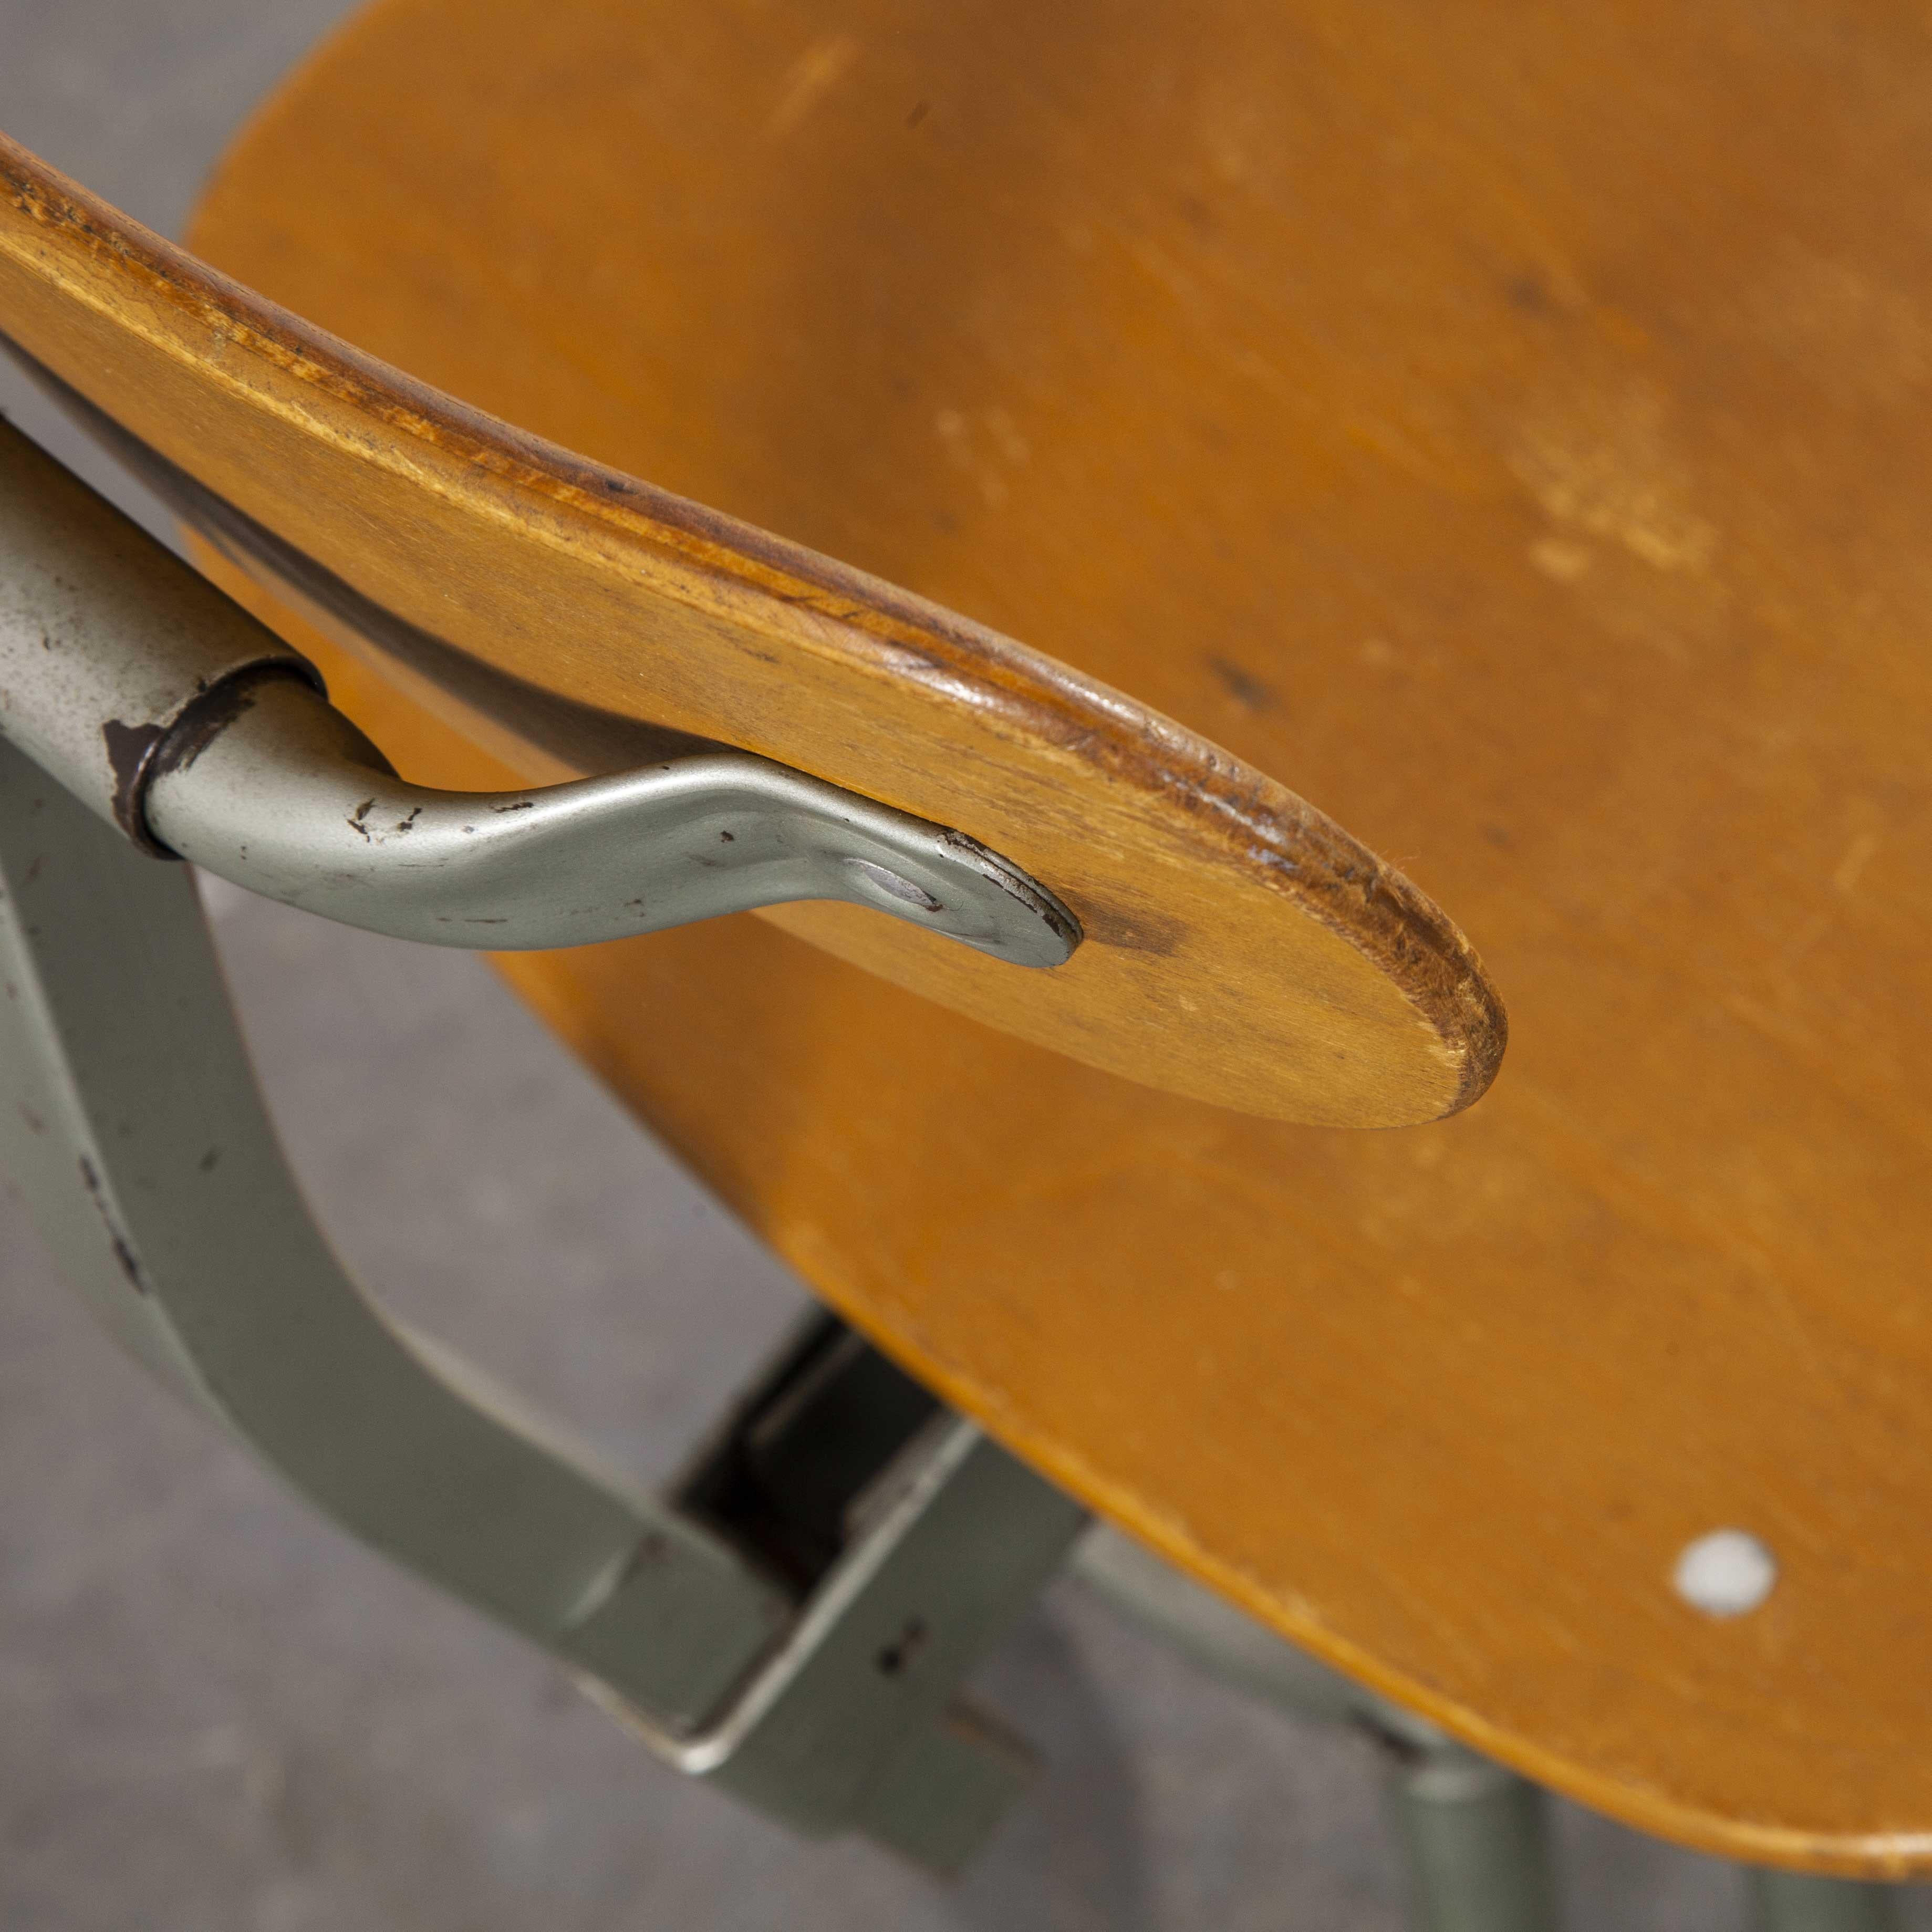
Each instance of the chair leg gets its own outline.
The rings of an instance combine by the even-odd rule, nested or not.
[[[1232,1687],[1311,1719],[1355,1726],[1372,1735],[1388,1756],[1394,1822],[1408,1861],[1414,1932],[1556,1932],[1560,1918],[1544,1792],[1525,1779],[1458,1744],[1436,1727],[1341,1677],[1116,1532],[1096,1527],[1075,1547],[1072,1572],[1116,1610]]]
[[[1419,1748],[1406,1738],[1395,1744],[1389,1802],[1408,1870],[1411,1922],[1415,1932],[1556,1932],[1560,1918],[1544,1792],[1532,1783],[1442,1737]]]
[[[1901,1923],[1898,1888],[1894,1886],[1755,1868],[1749,1871],[1753,1932],[1894,1932]]]

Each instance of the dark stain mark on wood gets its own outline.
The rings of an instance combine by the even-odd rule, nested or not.
[[[1272,709],[1277,701],[1274,689],[1259,677],[1234,662],[1220,656],[1210,656],[1207,661],[1209,668],[1234,700],[1247,710],[1261,711]]]
[[[1077,917],[1084,938],[1098,945],[1159,957],[1171,956],[1178,950],[1186,934],[1186,925],[1180,920],[1140,906],[1128,910],[1082,900]]]
[[[1514,276],[1506,285],[1506,295],[1511,305],[1524,314],[1547,314],[1553,307],[1546,287],[1541,278],[1532,272]]]

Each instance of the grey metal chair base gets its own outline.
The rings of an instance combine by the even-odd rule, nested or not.
[[[1857,1882],[1783,1870],[1756,1870],[1749,1874],[1754,1921],[1760,1932],[1893,1932],[1901,1923],[1898,1887],[1882,1883]]]

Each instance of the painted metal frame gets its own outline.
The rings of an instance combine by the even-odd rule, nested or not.
[[[350,1533],[565,1660],[663,1755],[813,1834],[859,1828],[942,1870],[964,1858],[1019,1787],[1024,1757],[988,1725],[950,1709],[959,1680],[1058,1564],[1083,1512],[959,1417],[940,1417],[896,1460],[861,1533],[803,1600],[725,1537],[566,1447],[564,1433],[512,1413],[442,1351],[384,1316],[349,1280],[305,1210],[259,1098],[188,869],[146,857],[13,746],[0,748],[0,1148],[63,1272],[134,1352]],[[915,1623],[928,1640],[902,1656],[890,1648]]]

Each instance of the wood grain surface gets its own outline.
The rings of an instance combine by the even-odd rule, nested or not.
[[[1029,974],[878,915],[825,904],[794,910],[788,922],[873,970],[1085,1060],[1214,1101],[1298,1120],[1375,1126],[1436,1118],[1467,1104],[1489,1083],[1503,1047],[1502,1012],[1462,938],[1406,880],[1286,788],[1129,698],[919,598],[491,421],[352,352],[206,272],[15,151],[0,154],[0,329],[160,453],[454,658],[482,656],[504,680],[578,707],[562,767],[591,770],[627,719],[751,748],[972,833],[1050,884],[1081,920],[1087,941],[1065,968]]]
[[[1273,1624],[1532,1773],[1645,1827],[1735,1856],[1865,1874],[1932,1870],[1932,1677],[1923,1636],[1932,1559],[1932,1044],[1925,962],[1931,934],[1932,18],[1916,4],[1470,5],[868,0],[387,0],[326,50],[256,123],[212,188],[196,238],[217,262],[380,356],[527,428],[908,586],[1038,646],[1304,789],[1456,908],[1511,1001],[1510,1070],[1480,1108],[1386,1136],[1278,1125],[1138,1087],[935,1006],[756,919],[508,967],[537,1008],[818,1290],[1024,1454]],[[344,698],[413,770],[480,782],[518,746],[413,707],[404,686],[332,656]],[[330,391],[329,435],[364,434],[409,484],[366,502],[368,569],[405,596],[412,491],[458,488],[442,456]],[[1780,1572],[1761,1610],[1714,1622],[1672,1594],[1677,1552],[1720,1525],[1761,1536]],[[613,640],[551,633],[542,679],[622,710]],[[521,676],[538,662],[518,633],[488,649]],[[880,732],[911,730],[879,682]]]

